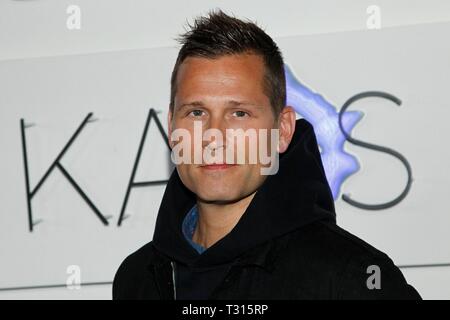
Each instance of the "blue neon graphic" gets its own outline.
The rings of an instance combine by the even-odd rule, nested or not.
[[[297,113],[313,125],[317,140],[321,150],[321,155],[328,182],[332,191],[335,201],[339,196],[342,183],[351,175],[359,170],[360,166],[356,158],[344,151],[344,146],[345,138],[340,130],[338,120],[338,113],[335,107],[328,102],[319,94],[315,93],[300,82],[294,75],[290,69],[285,63],[285,68],[287,92],[287,104],[293,107]],[[352,130],[362,117],[364,113],[356,111],[349,111],[344,114],[342,120],[345,131],[350,134]]]

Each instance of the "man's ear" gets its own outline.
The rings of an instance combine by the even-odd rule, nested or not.
[[[278,153],[282,153],[286,151],[292,139],[295,130],[296,118],[296,113],[294,109],[290,106],[285,106],[280,113],[278,118],[279,138]]]
[[[170,108],[169,107],[168,118],[167,117],[168,125],[168,143],[171,148],[173,148],[173,143],[171,139],[173,127],[172,129],[172,120],[173,114]]]

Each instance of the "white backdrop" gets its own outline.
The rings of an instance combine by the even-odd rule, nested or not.
[[[0,61],[0,203],[0,288],[65,284],[68,278],[67,267],[74,264],[81,268],[81,282],[110,282],[118,266],[125,256],[151,239],[156,214],[165,186],[153,186],[132,189],[127,209],[128,217],[119,228],[117,222],[149,108],[160,110],[159,116],[166,128],[170,73],[178,51],[174,45],[147,49]],[[398,266],[450,263],[449,234],[450,219],[446,205],[449,188],[450,176],[445,164],[450,160],[450,152],[445,141],[450,132],[446,123],[449,114],[447,97],[450,69],[450,44],[445,40],[450,33],[450,22],[388,28],[375,31],[363,30],[328,34],[276,37],[287,62],[301,82],[325,98],[338,109],[351,96],[362,91],[381,90],[394,94],[403,101],[401,108],[380,99],[367,99],[352,105],[352,110],[361,110],[365,115],[352,133],[359,139],[390,147],[404,154],[412,165],[414,180],[410,194],[404,201],[391,209],[375,212],[354,208],[338,199],[336,205],[339,224],[390,255]],[[406,181],[406,173],[403,166],[395,158],[348,144],[344,148],[358,159],[362,169],[343,183],[342,190],[362,202],[376,203],[389,201],[401,191]],[[26,129],[31,184],[33,188],[89,111],[98,120],[88,124],[65,155],[61,162],[104,215],[109,217],[109,226],[104,226],[60,172],[56,168],[33,199],[33,215],[35,220],[42,220],[30,234],[28,226],[20,127],[20,118],[36,125]],[[136,177],[137,181],[166,179],[169,175],[167,149],[156,127],[152,121]],[[403,269],[404,274],[425,298],[450,298],[450,267],[425,266]],[[0,298],[110,298],[110,285],[106,284],[73,290],[65,288],[0,291]]]

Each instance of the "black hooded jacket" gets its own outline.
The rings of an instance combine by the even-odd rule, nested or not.
[[[304,118],[296,121],[295,133],[287,151],[280,155],[279,170],[275,175],[270,175],[259,188],[247,209],[232,231],[200,255],[185,238],[181,228],[183,219],[196,202],[196,197],[182,183],[175,169],[171,175],[158,213],[153,240],[126,258],[117,271],[113,285],[113,299],[421,299],[417,291],[406,282],[402,274],[389,257],[336,225],[334,203],[325,175],[313,128]]]

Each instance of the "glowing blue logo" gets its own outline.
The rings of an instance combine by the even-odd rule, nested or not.
[[[338,114],[335,107],[328,102],[319,94],[315,93],[300,82],[294,75],[288,66],[285,65],[286,82],[287,90],[287,105],[291,106],[305,119],[313,125],[317,140],[321,151],[321,155],[328,182],[332,191],[335,201],[340,193],[341,186],[345,179],[354,173],[359,170],[360,166],[355,157],[345,152],[343,147],[346,140],[339,127]],[[350,111],[343,114],[342,124],[346,132],[350,133],[357,123],[363,116],[363,112],[354,111]]]

